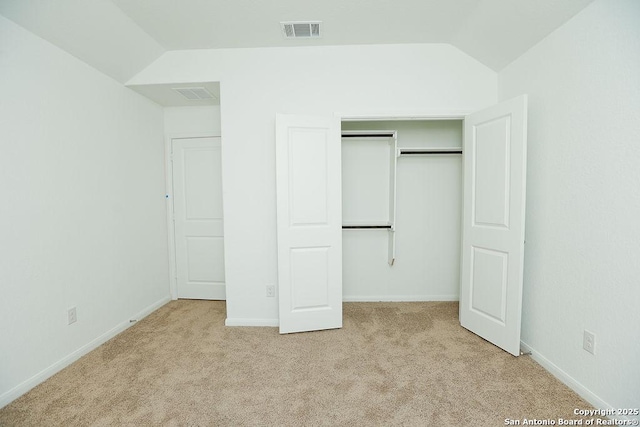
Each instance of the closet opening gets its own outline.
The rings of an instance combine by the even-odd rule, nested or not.
[[[462,153],[463,119],[417,120],[342,120],[342,135],[343,301],[459,301],[462,198]]]
[[[342,301],[460,301],[459,312],[461,325],[514,355],[519,355],[523,271],[526,174],[527,96],[523,95],[463,116],[394,117],[276,115],[276,145],[279,297],[280,333],[342,328]],[[341,139],[341,133],[355,135]]]

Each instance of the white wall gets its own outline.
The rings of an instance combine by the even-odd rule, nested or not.
[[[164,127],[165,135],[169,137],[174,136],[193,135],[198,134],[214,136],[221,136],[220,115],[220,105],[215,106],[171,107],[164,107]]]
[[[227,284],[227,324],[278,324],[277,299],[265,297],[265,284],[277,282],[277,255],[275,187],[275,113],[316,114],[330,115],[335,112],[369,114],[389,112],[429,112],[435,110],[475,110],[494,103],[497,97],[497,77],[495,73],[453,47],[446,45],[386,45],[382,46],[355,46],[174,51],[168,52],[128,83],[143,84],[219,81],[221,85],[221,111],[225,232],[225,268]]]
[[[542,363],[573,386],[595,405],[623,408],[640,406],[640,121],[640,2],[633,0],[600,0],[595,2],[516,61],[499,74],[500,99],[504,99],[523,93],[529,93],[528,196],[522,338]],[[592,355],[581,349],[584,329],[596,333],[596,354]]]
[[[388,265],[388,230],[343,230],[343,295],[345,301],[450,301],[459,299],[462,190],[462,160],[460,155],[414,155],[398,157],[396,178],[397,194],[395,232],[396,258],[393,266]],[[389,154],[388,143],[380,143],[382,162],[372,163],[372,142],[355,142],[349,137],[343,144],[343,223],[350,216],[366,217],[370,213],[360,208],[367,205],[371,211],[375,205],[361,202],[369,200],[388,201],[389,194],[382,191],[388,187],[389,175]],[[342,130],[396,130],[398,148],[462,147],[462,120],[426,121],[398,121],[343,122]],[[369,178],[371,174],[380,177],[378,181]],[[384,213],[388,212],[387,202]],[[361,206],[351,206],[355,202]],[[375,171],[368,170],[373,166]]]
[[[167,241],[164,201],[162,109],[71,56],[0,16],[0,179],[3,191],[0,207],[0,407],[7,403],[111,336],[129,326],[129,319],[140,317],[168,300]],[[67,309],[77,307],[77,324],[67,325]]]

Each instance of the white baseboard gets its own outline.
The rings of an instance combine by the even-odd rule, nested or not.
[[[376,296],[366,295],[362,296],[354,295],[345,295],[343,298],[343,302],[419,302],[442,301],[459,301],[459,295],[380,295]]]
[[[136,313],[133,317],[120,323],[113,328],[61,359],[15,387],[0,395],[0,408],[4,407],[33,388],[46,380],[63,369],[125,330],[136,323],[129,320],[140,320],[153,312],[167,303],[172,300],[170,296],[167,296]]]
[[[602,399],[582,384],[534,349],[529,345],[522,341],[521,342],[521,349],[525,352],[531,352],[531,358],[535,361],[555,377],[575,392],[581,397],[597,409],[602,409],[615,410],[616,408],[607,403]],[[611,419],[626,420],[634,420],[632,418],[621,416],[610,416]]]
[[[225,326],[237,326],[260,327],[279,327],[279,319],[250,318],[227,318],[225,321]]]

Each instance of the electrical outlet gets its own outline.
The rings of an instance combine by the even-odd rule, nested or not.
[[[583,349],[588,352],[595,355],[595,334],[589,331],[585,330],[584,329],[583,340]]]
[[[70,325],[76,322],[77,320],[77,316],[76,307],[73,307],[68,310],[68,324]]]
[[[267,284],[269,285],[266,285],[266,296],[269,297],[275,297],[275,285],[271,284]]]

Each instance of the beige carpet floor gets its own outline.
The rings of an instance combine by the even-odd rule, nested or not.
[[[0,425],[5,426],[431,426],[503,426],[506,419],[574,419],[574,408],[586,409],[590,406],[528,357],[515,358],[460,327],[457,316],[458,303],[345,303],[343,329],[280,336],[276,328],[224,327],[225,305],[223,301],[172,301],[1,410]]]

